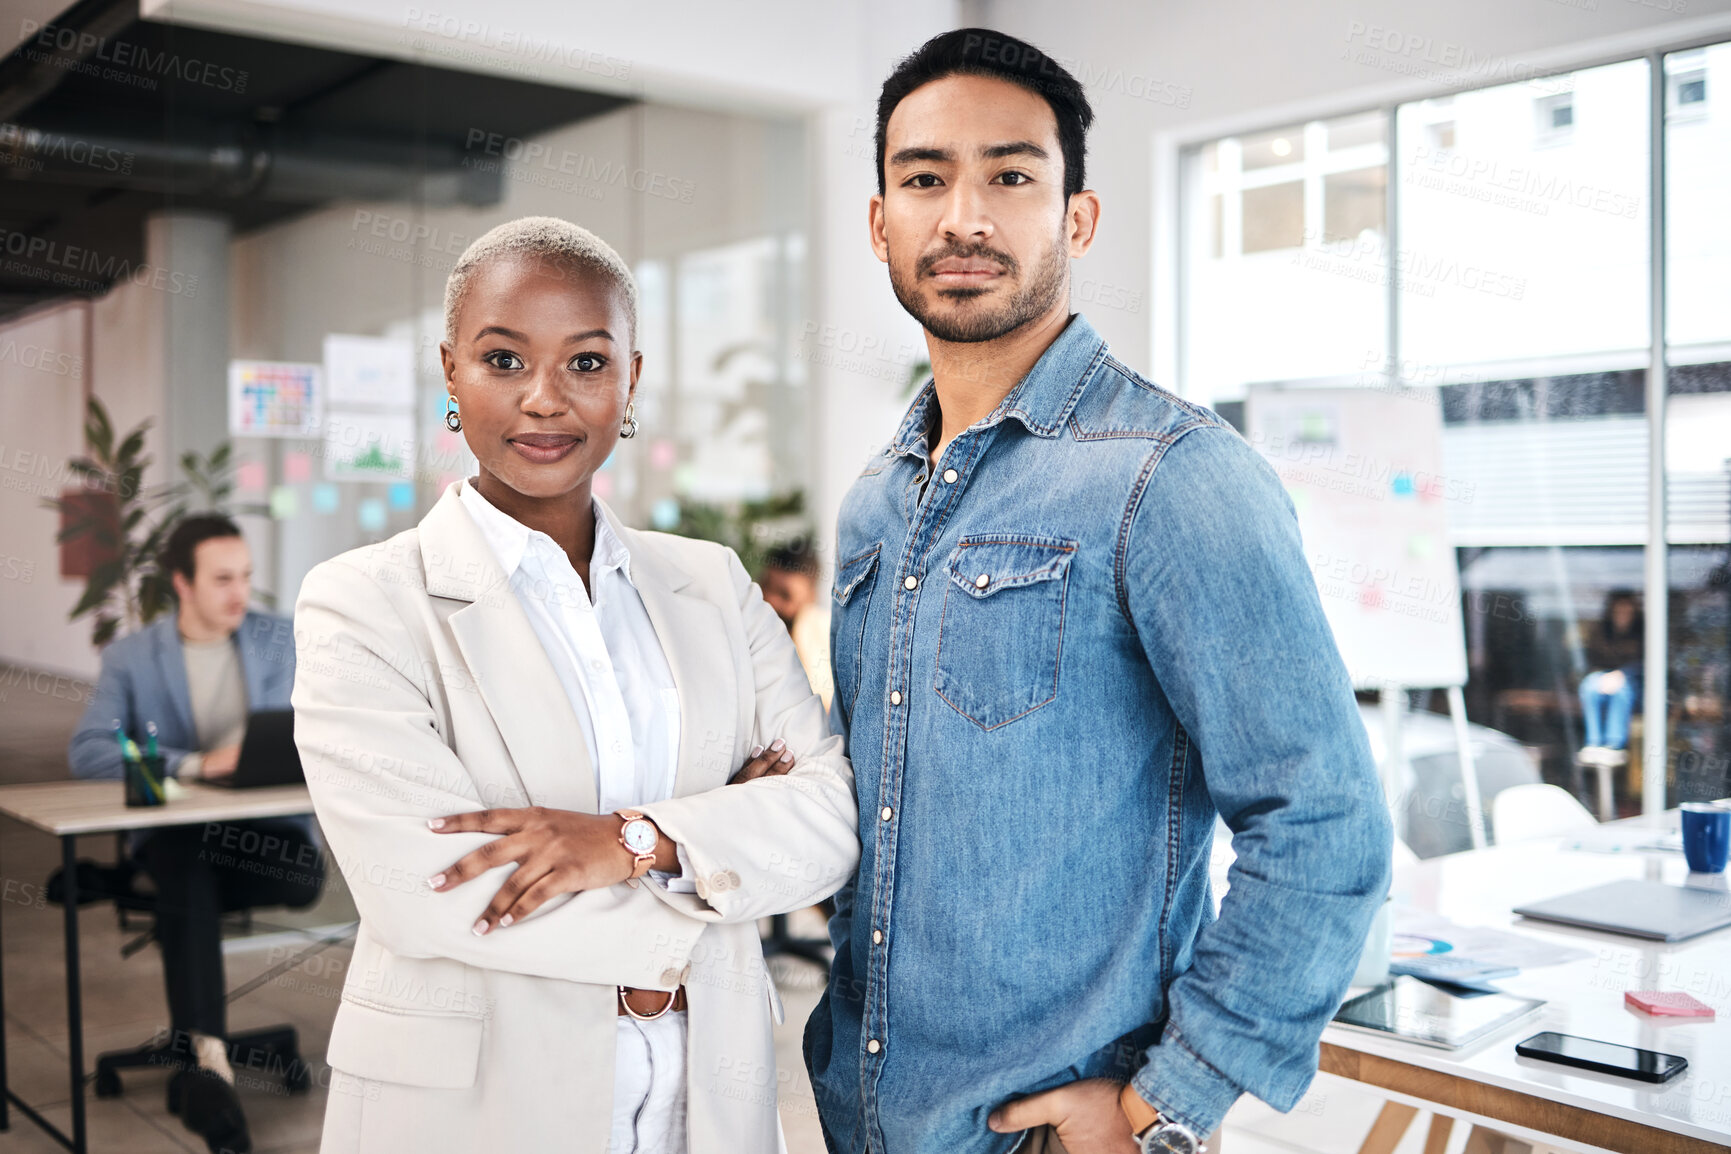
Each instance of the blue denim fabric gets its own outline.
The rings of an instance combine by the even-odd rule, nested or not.
[[[1353,695],[1303,553],[1291,505],[1272,470],[1216,415],[1153,386],[1114,360],[1087,320],[1078,315],[995,412],[954,439],[921,494],[934,392],[928,382],[890,445],[868,463],[841,507],[832,618],[836,729],[847,737],[859,794],[862,861],[830,924],[837,952],[832,981],[806,1029],[806,1056],[831,1150],[893,1154],[1002,1154],[1023,1140],[987,1130],[987,1113],[1007,1100],[1090,1076],[1130,1080],[1155,1107],[1206,1135],[1243,1091],[1289,1110],[1315,1075],[1320,1031],[1341,1000],[1390,879],[1391,823]],[[1207,869],[1216,810],[1233,832],[1237,859],[1219,920],[1214,919]]]
[[[1606,693],[1601,687],[1604,671],[1592,671],[1583,678],[1578,691],[1583,710],[1586,745],[1621,750],[1627,748],[1634,706],[1640,698],[1642,686],[1642,672],[1624,670],[1624,686],[1614,693]]]

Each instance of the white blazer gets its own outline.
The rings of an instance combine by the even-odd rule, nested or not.
[[[477,938],[470,929],[507,874],[499,868],[441,895],[424,881],[496,835],[431,833],[427,817],[483,808],[537,805],[595,813],[594,775],[575,715],[533,629],[460,497],[454,481],[416,528],[318,564],[304,579],[296,606],[295,736],[318,817],[362,919],[326,1056],[333,1069],[322,1147],[325,1154],[505,1150],[603,1154],[610,1134],[617,985],[687,989],[690,1154],[774,1154],[780,1137],[771,1021],[781,1010],[761,957],[757,918],[805,907],[836,891],[858,864],[853,774],[786,631],[732,551],[720,545],[627,528],[601,506],[630,553],[632,574],[669,661],[680,697],[681,731],[674,797],[641,808],[689,854],[699,894],[670,893],[647,879],[555,899],[521,922]],[[784,737],[798,761],[791,774],[725,787],[751,746]]]

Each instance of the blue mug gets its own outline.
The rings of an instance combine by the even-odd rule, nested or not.
[[[1725,870],[1731,845],[1731,808],[1717,803],[1685,803],[1680,806],[1682,836],[1685,855],[1690,871],[1700,873],[1719,873]]]

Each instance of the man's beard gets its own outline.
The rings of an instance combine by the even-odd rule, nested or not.
[[[919,290],[919,281],[939,260],[983,258],[1001,265],[1007,278],[1019,282],[1020,264],[1011,256],[982,244],[966,245],[953,243],[917,259],[911,277],[899,270],[893,259],[890,263],[890,277],[893,291],[904,309],[938,340],[956,343],[978,343],[997,339],[1048,313],[1066,288],[1067,254],[1060,244],[1054,244],[1044,256],[1031,277],[995,309],[970,316],[946,316],[927,306]],[[939,289],[938,296],[946,301],[968,301],[986,294],[990,288],[963,288]]]

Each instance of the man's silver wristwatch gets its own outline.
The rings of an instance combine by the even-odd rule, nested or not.
[[[1188,1127],[1164,1117],[1137,1094],[1127,1083],[1120,1093],[1120,1104],[1130,1122],[1142,1154],[1204,1154],[1206,1147]]]
[[[1194,1133],[1181,1123],[1162,1119],[1140,1136],[1140,1149],[1143,1154],[1202,1154],[1205,1148]]]

